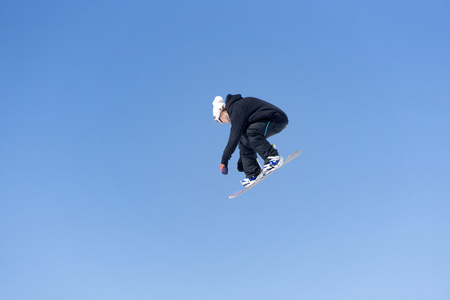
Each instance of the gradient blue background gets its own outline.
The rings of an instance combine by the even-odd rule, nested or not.
[[[131,299],[281,299],[450,300],[450,1],[116,1],[75,1],[3,1],[0,5],[0,288],[0,299],[66,300]],[[228,138],[229,126],[213,123],[212,102],[215,96],[230,93],[258,97],[276,104],[289,114],[290,123],[283,133],[270,139],[285,157],[299,148],[304,152],[296,160],[250,192],[230,201],[227,196],[239,189],[242,175],[235,170],[237,151],[230,162],[230,175],[224,176],[219,173],[220,158]]]

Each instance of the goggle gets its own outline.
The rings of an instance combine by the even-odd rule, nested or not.
[[[223,108],[221,108],[218,113],[217,116],[214,116],[214,121],[220,124],[223,124],[223,122],[220,118],[220,116],[223,110]]]

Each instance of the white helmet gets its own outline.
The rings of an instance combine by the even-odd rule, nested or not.
[[[225,106],[225,104],[223,98],[220,96],[216,96],[212,104],[213,104],[213,112],[214,120],[218,123],[223,124],[223,123],[220,119],[221,112],[224,110]]]

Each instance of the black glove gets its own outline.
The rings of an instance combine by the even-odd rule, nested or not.
[[[221,164],[220,166],[220,170],[222,174],[227,175],[228,173],[228,169],[226,165],[225,164]]]
[[[240,172],[244,172],[243,165],[241,157],[240,157],[237,164],[237,170]]]

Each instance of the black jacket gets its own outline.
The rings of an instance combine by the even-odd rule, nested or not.
[[[283,111],[277,107],[263,100],[251,97],[242,98],[241,94],[233,95],[228,94],[226,98],[226,108],[230,117],[231,123],[231,128],[228,143],[223,153],[222,159],[221,163],[227,165],[229,160],[234,152],[240,140],[241,136],[250,124],[266,119],[268,120],[278,114],[287,117]]]

